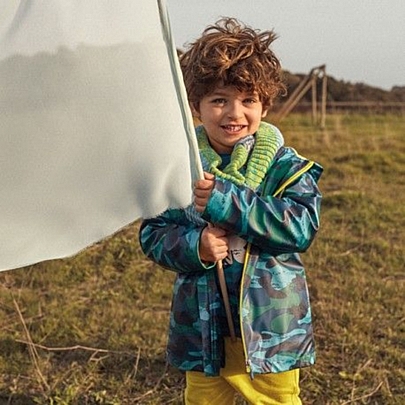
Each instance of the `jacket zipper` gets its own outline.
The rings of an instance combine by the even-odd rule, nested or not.
[[[243,328],[242,304],[243,298],[243,289],[245,274],[245,270],[246,270],[250,255],[251,243],[248,243],[244,259],[244,263],[242,272],[241,283],[239,302],[239,318],[241,333],[242,344],[243,348],[246,368],[246,371],[251,374],[251,378],[252,376],[252,371],[250,363],[250,360],[248,356]]]
[[[240,293],[239,302],[239,319],[240,325],[241,337],[245,360],[246,370],[250,375],[250,378],[253,379],[254,375],[248,355],[244,333],[243,326],[242,306],[243,298],[243,288],[245,275],[248,263],[250,257],[251,243],[248,243],[245,255],[243,268],[242,272]],[[305,166],[287,180],[273,193],[273,197],[281,196],[287,186],[293,182],[314,165],[314,161],[309,161]]]

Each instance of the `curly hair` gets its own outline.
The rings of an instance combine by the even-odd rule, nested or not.
[[[192,105],[197,105],[204,96],[211,94],[218,85],[229,86],[234,86],[240,91],[257,92],[264,107],[271,107],[274,99],[280,94],[284,94],[286,89],[281,77],[281,66],[278,59],[269,47],[277,37],[273,31],[266,31],[260,32],[249,27],[233,18],[222,18],[213,25],[207,27],[203,32],[201,37],[189,46],[189,49],[180,55],[180,63],[189,100]]]

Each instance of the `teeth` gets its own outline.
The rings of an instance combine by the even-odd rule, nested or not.
[[[236,125],[238,126],[232,125],[225,125],[224,128],[228,131],[237,132],[243,129],[243,126],[241,125]]]

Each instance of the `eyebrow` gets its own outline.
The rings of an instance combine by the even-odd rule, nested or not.
[[[225,97],[230,95],[225,91],[218,89],[220,90],[216,90],[207,96],[211,97],[220,96]],[[244,92],[246,97],[259,97],[259,94],[256,92]]]
[[[211,97],[214,96],[225,96],[229,95],[225,92],[220,90],[212,92],[209,96]]]

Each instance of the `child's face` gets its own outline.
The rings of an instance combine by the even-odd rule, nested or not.
[[[212,147],[219,153],[231,153],[234,145],[241,139],[248,135],[255,133],[260,125],[261,119],[267,115],[267,109],[264,109],[257,93],[241,92],[234,87],[230,86],[224,87],[219,86],[210,94],[202,98],[198,106],[195,110],[206,131]]]

